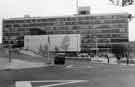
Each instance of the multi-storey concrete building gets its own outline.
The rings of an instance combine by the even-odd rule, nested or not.
[[[128,18],[129,14],[127,13],[120,13],[116,14],[109,14],[91,15],[75,15],[71,16],[55,17],[34,17],[14,18],[4,19],[3,22],[3,44],[18,45],[19,45],[23,46],[24,36],[25,35],[38,35],[57,34],[80,34],[81,36],[81,51],[84,52],[89,52],[95,50],[106,50],[110,48],[111,48],[112,45],[117,44],[127,44],[128,40]]]

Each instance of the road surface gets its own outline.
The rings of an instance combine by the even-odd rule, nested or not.
[[[77,65],[71,64],[69,65],[60,65],[45,67],[29,69],[13,70],[1,70],[0,73],[0,87],[15,87],[15,83],[19,81],[34,81],[30,83],[32,87],[71,87],[134,87],[135,85],[135,66],[128,66],[116,64],[85,64]],[[74,82],[76,81],[83,81],[81,82]],[[59,85],[52,85],[54,84],[61,84]],[[69,84],[66,82],[70,81]],[[51,86],[46,86],[49,84]],[[63,84],[63,83],[67,83],[68,84]],[[62,82],[63,81],[65,82]]]

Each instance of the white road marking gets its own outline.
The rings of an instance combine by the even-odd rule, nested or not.
[[[59,82],[61,83],[56,83],[58,84],[54,83],[48,85],[40,86],[38,87],[51,87],[61,85],[71,84],[74,83],[87,82],[89,81],[87,80],[42,80],[40,81],[17,81],[16,83],[16,87],[32,87],[32,86],[31,82],[37,82],[35,83],[40,82],[38,83],[42,82],[46,82],[44,83],[51,82]]]
[[[82,66],[77,66],[69,65],[65,67],[68,68],[72,68],[76,69],[85,68],[93,68],[93,67],[88,65]]]
[[[32,87],[31,83],[28,81],[17,81],[15,85],[17,85],[14,87]]]
[[[66,68],[72,68],[73,66],[74,65],[70,65],[66,66]]]
[[[61,85],[69,84],[74,83],[87,82],[86,80],[71,80],[73,81],[66,82],[55,84],[48,85],[42,86],[39,87],[51,87]]]

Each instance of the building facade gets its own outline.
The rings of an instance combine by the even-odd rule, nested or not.
[[[75,15],[71,16],[55,17],[38,17],[18,18],[14,18],[4,19],[3,22],[3,44],[5,44],[13,46],[15,45],[19,47],[19,46],[23,46],[24,38],[25,35],[40,35],[66,34],[80,34],[81,36],[81,52],[89,52],[99,50],[106,50],[110,49],[112,45],[119,44],[127,44],[128,40],[128,13],[120,13],[116,14],[112,14],[92,15]]]

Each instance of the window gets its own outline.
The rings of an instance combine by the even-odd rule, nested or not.
[[[128,39],[111,39],[111,42],[128,42]]]
[[[120,32],[127,32],[127,29],[122,28],[121,27]]]

